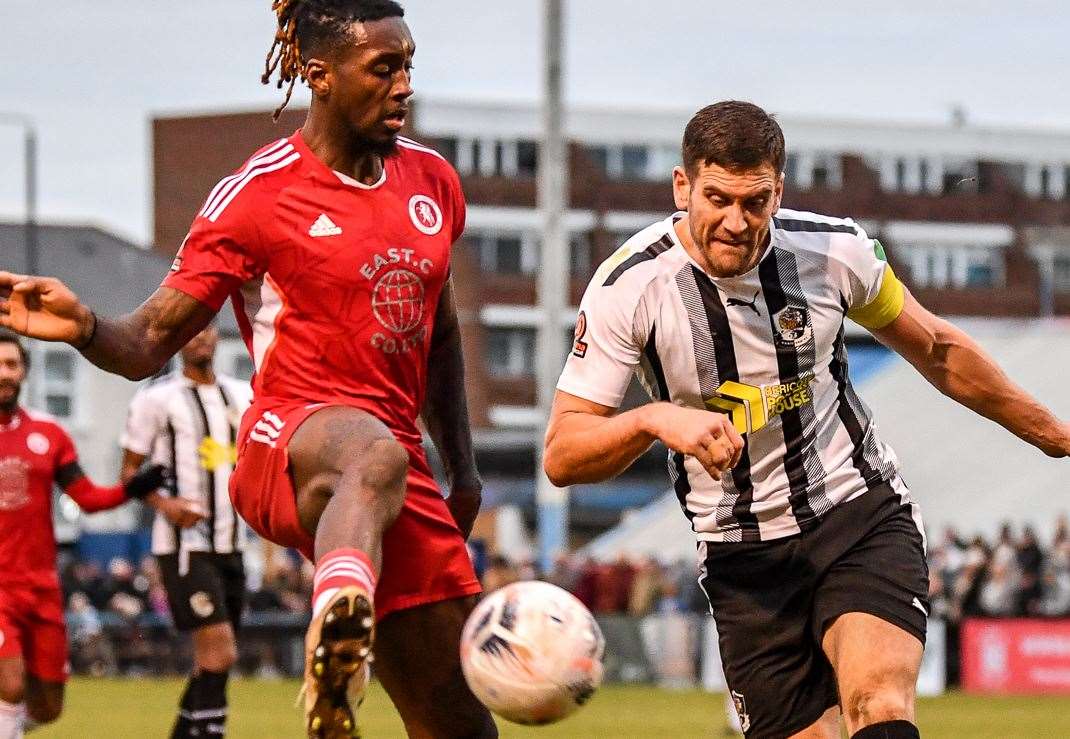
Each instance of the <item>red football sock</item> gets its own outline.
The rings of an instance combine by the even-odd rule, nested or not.
[[[376,578],[370,558],[363,552],[356,549],[344,548],[330,551],[320,559],[316,566],[313,585],[313,613],[317,614],[329,602],[338,589],[350,585],[358,585],[366,591],[369,597],[373,597],[376,583]]]

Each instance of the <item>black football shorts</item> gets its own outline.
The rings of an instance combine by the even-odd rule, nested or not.
[[[157,555],[162,577],[175,627],[182,631],[194,630],[205,626],[229,621],[237,632],[245,599],[245,572],[241,553],[223,554],[200,552],[190,552],[188,570],[184,575],[179,572],[179,555]]]
[[[707,594],[719,634],[719,645],[727,682],[748,738],[786,737],[812,724],[838,702],[835,675],[820,645],[826,629],[837,616],[850,612],[870,613],[910,633],[924,643],[928,610],[928,574],[922,535],[907,506],[888,484],[882,484],[853,500],[838,505],[800,534],[762,542],[721,543],[705,542],[702,586]]]

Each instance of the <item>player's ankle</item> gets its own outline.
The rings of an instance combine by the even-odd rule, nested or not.
[[[371,559],[362,551],[352,548],[340,548],[331,551],[319,558],[316,567],[312,602],[314,615],[318,613],[330,602],[333,595],[341,588],[356,585],[365,590],[369,597],[373,596],[376,583],[376,575]]]
[[[875,723],[863,728],[852,735],[851,739],[920,739],[919,729],[907,720],[894,720]]]

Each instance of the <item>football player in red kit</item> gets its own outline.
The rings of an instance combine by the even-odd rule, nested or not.
[[[256,369],[253,404],[243,418],[231,491],[236,509],[256,531],[276,543],[297,548],[316,563],[312,621],[306,639],[306,722],[310,737],[348,736],[356,732],[353,710],[365,688],[368,658],[374,641],[376,670],[412,737],[496,737],[494,720],[469,691],[460,668],[458,637],[480,589],[464,543],[479,508],[481,485],[475,466],[467,414],[458,323],[449,278],[450,249],[463,230],[466,207],[457,174],[435,150],[399,136],[408,112],[414,44],[400,6],[391,0],[275,0],[278,28],[263,80],[278,72],[280,86],[304,79],[312,91],[312,105],[302,130],[266,146],[210,192],[160,289],[132,314],[114,320],[96,316],[57,280],[1,273],[0,324],[39,338],[70,342],[99,367],[134,379],[149,376],[206,324],[230,296]],[[420,416],[443,458],[451,495],[442,498],[421,447]]]
[[[125,486],[101,487],[92,483],[81,470],[73,441],[55,421],[22,408],[17,403],[28,365],[26,352],[16,336],[0,332],[0,739],[18,739],[27,720],[39,724],[53,721],[61,714],[67,670],[67,649],[63,602],[56,566],[56,551],[51,508],[53,485],[58,485],[88,513],[113,508],[132,498],[143,498],[164,484],[164,467],[154,466],[137,473]]]

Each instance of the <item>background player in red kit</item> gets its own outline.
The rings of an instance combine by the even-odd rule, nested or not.
[[[304,78],[314,94],[308,118],[300,132],[263,148],[210,193],[161,288],[133,314],[117,319],[98,318],[57,280],[0,273],[0,287],[13,291],[0,305],[0,324],[39,338],[70,342],[103,369],[136,379],[151,375],[214,316],[229,295],[256,368],[254,403],[244,418],[231,488],[236,508],[255,530],[277,543],[298,548],[317,563],[312,621],[306,640],[306,718],[310,736],[342,736],[356,732],[350,705],[363,692],[369,650],[375,635],[376,669],[412,737],[496,736],[490,715],[468,690],[459,666],[459,635],[479,588],[464,543],[479,507],[481,487],[471,448],[458,326],[449,279],[449,254],[464,225],[464,200],[456,173],[438,153],[397,135],[406,120],[414,46],[400,6],[389,0],[277,0],[278,29],[263,81],[279,70],[279,86]],[[445,502],[431,477],[416,422],[420,415],[442,456],[451,490]]]
[[[51,508],[53,485],[58,485],[87,512],[114,508],[132,498],[142,498],[164,484],[163,466],[146,467],[123,486],[97,487],[82,473],[71,437],[54,421],[18,407],[18,399],[28,366],[27,354],[17,338],[0,331],[0,739],[20,738],[26,717],[36,724],[54,721],[61,714],[67,670],[67,649],[63,602],[56,566],[56,551]]]

